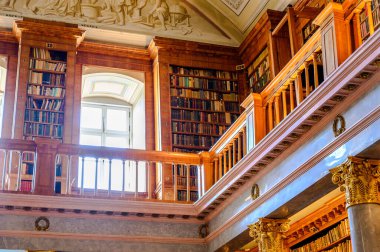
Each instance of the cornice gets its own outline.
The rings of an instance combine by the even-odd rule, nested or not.
[[[26,231],[6,230],[0,230],[0,237],[12,237],[43,238],[58,239],[81,240],[86,240],[109,241],[137,242],[140,243],[150,243],[173,244],[205,244],[205,239],[201,238],[174,237],[166,236],[142,236],[120,235],[94,234],[73,233],[53,232]]]
[[[97,42],[87,41],[83,41],[79,47],[78,48],[78,52],[82,52],[99,54],[113,56],[129,58],[137,59],[141,60],[150,61],[149,53],[147,49],[141,48],[128,47],[126,46],[121,45],[109,44]]]

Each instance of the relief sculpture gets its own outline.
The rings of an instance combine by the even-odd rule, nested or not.
[[[25,13],[29,15],[50,16],[58,16],[67,19],[83,22],[113,25],[126,26],[130,25],[143,27],[145,29],[153,29],[159,31],[165,31],[169,30],[178,32],[185,35],[192,32],[192,28],[190,24],[190,17],[185,6],[177,0],[172,0],[172,3],[167,0],[0,0],[0,10],[13,11],[20,13]]]

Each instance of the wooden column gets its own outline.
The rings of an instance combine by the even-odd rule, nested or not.
[[[298,52],[299,48],[297,40],[296,28],[295,21],[295,15],[294,10],[292,7],[288,7],[287,11],[288,17],[288,25],[290,42],[291,48],[291,53],[293,57],[297,52]]]
[[[274,95],[274,99],[275,115],[275,125],[278,125],[280,122],[280,108],[279,99],[280,95],[281,94],[277,93]]]
[[[210,152],[202,152],[200,153],[201,159],[201,165],[200,172],[201,172],[203,168],[203,173],[198,174],[198,178],[202,180],[200,181],[203,191],[206,191],[212,186],[214,177],[215,175],[213,172],[213,165],[214,165],[211,160]],[[202,175],[202,174],[203,174],[203,178]]]
[[[296,83],[296,89],[295,87],[296,93],[296,97],[297,107],[303,100],[303,90],[302,83],[301,70],[299,70],[298,72],[297,70]]]
[[[317,88],[319,84],[318,71],[318,69],[317,54],[315,51],[312,55],[313,65],[314,77],[314,81],[315,89]]]
[[[221,152],[219,155],[219,159],[218,164],[219,162],[219,168],[218,179],[220,179],[223,175],[223,160],[222,162],[223,155]]]
[[[245,145],[248,151],[252,148],[266,135],[265,116],[265,111],[262,105],[262,98],[260,94],[252,93],[242,102],[241,106],[245,108],[244,112],[246,115],[246,140]]]
[[[281,92],[282,96],[282,100],[283,114],[283,118],[286,118],[287,114],[287,104],[286,97],[287,99],[286,94],[287,87],[285,84]]]
[[[223,174],[222,172],[223,176],[227,171],[228,169],[227,156],[227,151],[225,148],[223,151]]]
[[[233,167],[232,162],[232,158],[233,160],[232,155],[232,147],[233,143],[230,143],[228,146],[228,170],[229,170]]]
[[[247,152],[247,136],[246,127],[243,127],[242,131],[243,145],[243,156],[245,156]]]
[[[236,156],[237,149],[236,148],[236,143],[237,139],[235,138],[234,137],[232,144],[233,149],[232,150],[233,155],[231,156],[233,156],[232,159],[233,166],[237,163]]]
[[[356,9],[355,12],[353,20],[354,33],[355,47],[358,48],[362,43],[361,31],[360,22],[360,10]]]
[[[35,193],[45,195],[53,195],[55,188],[55,160],[57,152],[57,149],[60,144],[58,140],[47,139],[41,138],[36,138],[35,142],[37,146],[37,154],[38,158],[37,161],[37,165],[35,179]]]
[[[328,76],[349,56],[348,51],[347,34],[345,24],[344,11],[342,5],[334,2],[330,2],[314,20],[313,23],[320,26],[321,34],[322,59],[323,61],[324,77],[326,78]]]
[[[271,98],[268,102],[268,118],[269,132],[273,129],[274,125],[273,124],[273,98]]]
[[[310,93],[311,92],[310,87],[309,72],[309,63],[307,62],[304,63],[305,71],[305,75],[306,89],[306,93],[305,97],[307,97]]]
[[[290,94],[290,112],[294,110],[295,106],[294,101],[294,91],[293,80],[290,80],[289,86]]]
[[[216,157],[214,159],[214,185],[218,180],[218,175],[219,165],[218,163],[219,159],[220,158]]]
[[[238,136],[238,156],[237,160],[240,161],[243,155],[242,155],[241,140],[241,134],[239,131]]]

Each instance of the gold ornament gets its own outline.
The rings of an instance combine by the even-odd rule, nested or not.
[[[332,174],[332,182],[340,186],[340,190],[346,193],[346,208],[353,205],[371,203],[380,204],[379,188],[380,180],[380,160],[371,160],[363,159],[355,157],[348,157],[347,161],[337,167],[330,170]]]
[[[259,251],[264,252],[280,252],[285,251],[285,246],[284,248],[283,240],[287,237],[283,234],[288,231],[290,227],[289,220],[285,219],[274,219],[260,218],[259,221],[254,224],[248,226],[250,230],[249,234],[254,240],[258,245]]]

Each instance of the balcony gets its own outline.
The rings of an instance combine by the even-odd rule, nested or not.
[[[250,94],[242,104],[246,110],[209,151],[196,154],[71,145],[39,139],[32,141],[9,139],[0,140],[2,166],[0,176],[3,204],[7,207],[16,207],[53,208],[60,211],[111,212],[121,214],[178,216],[185,218],[205,218],[249,179],[264,170],[274,169],[278,156],[286,151],[291,151],[303,144],[298,140],[318,122],[330,120],[334,116],[330,112],[360,88],[362,84],[379,70],[379,31],[372,30],[364,42],[357,46],[351,43],[348,49],[344,44],[348,41],[356,41],[358,30],[352,37],[338,20],[344,19],[341,5],[331,2],[318,16],[314,22],[320,27],[298,51],[262,92]],[[161,176],[164,167],[171,169],[181,168],[183,172],[180,176],[175,172],[172,179],[167,181]],[[106,167],[106,182],[99,184],[100,166]],[[172,200],[160,200],[161,196],[157,194],[158,189],[172,196]],[[91,177],[92,181],[86,181],[84,177]],[[141,180],[146,181],[146,186],[141,184]]]

